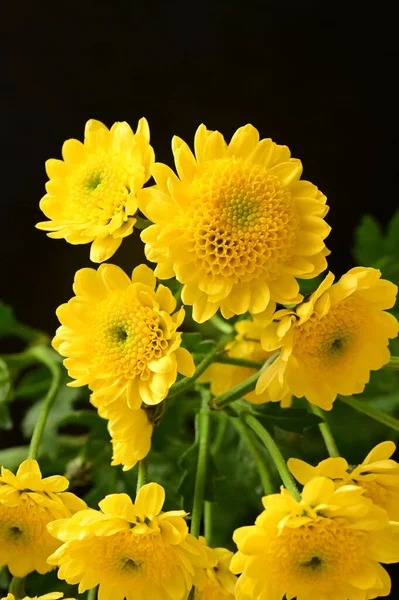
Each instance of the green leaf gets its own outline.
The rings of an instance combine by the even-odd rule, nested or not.
[[[7,403],[3,402],[0,402],[0,430],[5,430],[10,431],[13,427],[13,423]]]
[[[28,342],[37,342],[40,340],[45,341],[49,340],[47,334],[29,326],[23,324],[18,321],[15,316],[12,307],[11,307],[0,300],[0,339],[10,336],[16,336],[20,337]]]
[[[384,237],[382,233],[381,228],[377,220],[372,215],[365,215],[356,229],[354,234],[355,240],[355,244],[353,250],[354,257],[358,264],[373,266],[384,253]]]
[[[388,225],[386,240],[385,250],[387,254],[391,254],[397,257],[399,252],[399,210],[397,210]]]
[[[42,441],[42,452],[55,460],[59,449],[59,443],[60,439],[58,431],[59,423],[66,415],[73,412],[73,406],[80,396],[82,392],[77,388],[67,387],[66,385],[62,385],[56,397],[48,418]],[[31,438],[36,423],[43,404],[43,398],[32,405],[25,414],[22,424],[22,430],[24,435],[27,439]],[[65,382],[68,381],[65,374]]]
[[[215,340],[203,340],[201,333],[197,332],[191,333],[182,333],[182,346],[188,350],[192,353],[201,354],[206,354],[211,351],[215,344]]]
[[[23,461],[27,458],[29,451],[29,446],[18,446],[16,447],[0,450],[0,465],[11,470],[15,472],[15,471]]]
[[[295,408],[282,408],[277,404],[269,403],[263,406],[262,411],[258,409],[252,412],[261,423],[266,427],[275,426],[286,431],[298,433],[302,433],[307,428],[316,426],[324,420],[322,418],[309,412],[305,409]]]
[[[5,402],[8,396],[11,386],[10,378],[10,374],[7,365],[4,360],[0,359],[0,403]]]

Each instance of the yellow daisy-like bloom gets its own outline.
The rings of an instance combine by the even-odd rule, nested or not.
[[[185,600],[195,580],[195,568],[211,568],[216,562],[196,538],[189,534],[184,517],[188,514],[182,511],[161,512],[165,497],[164,489],[159,484],[151,483],[142,487],[138,493],[134,505],[127,494],[115,494],[108,496],[100,502],[100,512],[92,509],[79,512],[70,519],[64,519],[49,524],[49,531],[64,544],[49,558],[49,563],[60,567],[58,576],[71,584],[79,584],[79,593],[99,585],[99,600],[137,600]]]
[[[30,597],[26,596],[21,600],[58,600],[64,597],[64,594],[59,592],[53,592],[40,596]],[[2,598],[2,600],[15,600],[15,598],[13,594],[9,593],[6,597]],[[64,600],[74,600],[76,599],[70,598],[64,598]]]
[[[93,391],[93,402],[97,405],[107,405],[123,395],[131,409],[140,408],[141,404],[154,405],[165,399],[171,385],[175,382],[178,372],[191,376],[196,368],[188,351],[180,347],[181,335],[177,330],[184,318],[185,312],[183,308],[172,314],[177,304],[170,290],[162,285],[156,286],[156,279],[151,269],[144,265],[134,268],[131,279],[119,267],[109,264],[103,264],[97,270],[86,268],[76,272],[73,288],[76,295],[66,304],[61,305],[57,310],[57,315],[62,325],[57,331],[52,345],[62,355],[68,357],[64,362],[69,374],[75,381],[68,384],[74,386],[88,385]]]
[[[208,550],[217,562],[213,567],[205,569],[198,570],[194,598],[197,600],[233,600],[235,597],[235,585],[237,580],[236,576],[232,574],[229,568],[233,553],[225,548],[208,548]],[[205,546],[205,540],[202,536],[199,541]]]
[[[173,137],[172,145],[178,177],[165,164],[155,164],[151,170],[157,185],[142,191],[139,196],[139,208],[155,223],[142,233],[148,259],[157,263],[156,275],[161,278],[175,277],[184,285],[182,293],[183,303],[193,306],[193,318],[198,322],[204,322],[213,316],[219,308],[226,319],[249,311],[253,314],[262,313],[271,302],[294,303],[300,302],[299,287],[295,277],[312,278],[326,268],[326,250],[324,240],[331,229],[323,219],[327,212],[326,198],[312,183],[300,181],[302,166],[299,160],[291,158],[288,147],[276,145],[270,138],[259,141],[259,132],[251,125],[239,128],[228,145],[219,131],[210,131],[202,124],[194,135],[195,157],[184,140]]]
[[[181,346],[181,334],[177,330],[184,318],[185,312],[183,308],[173,314],[176,307],[176,302],[170,290],[162,285],[156,286],[156,279],[151,269],[143,264],[135,268],[131,279],[117,266],[105,264],[96,269],[82,269],[76,273],[73,288],[76,295],[67,303],[58,308],[57,315],[62,325],[57,331],[52,345],[61,355],[69,357],[63,362],[73,380],[69,385],[76,386],[88,385],[92,391],[91,400],[101,416],[109,421],[108,426],[113,445],[113,465],[123,464],[125,469],[130,469],[149,452],[153,427],[143,407],[158,404],[167,397],[170,386],[175,382],[178,372],[190,376],[194,373],[195,365],[189,352]]]
[[[53,520],[72,516],[75,512],[86,508],[86,503],[70,492],[65,492],[69,484],[68,480],[61,476],[54,476],[43,478],[38,464],[35,460],[27,459],[19,467],[16,475],[2,466],[0,480],[0,567],[6,565],[13,576],[22,577],[35,570],[42,574],[46,573],[53,568],[47,564],[47,558],[60,544],[49,535],[46,528],[47,524]]]
[[[243,320],[236,323],[235,327],[237,334],[234,340],[230,342],[225,346],[225,350],[228,357],[249,360],[260,363],[264,363],[273,353],[264,351],[260,342],[260,330],[259,323],[249,320]],[[210,382],[210,388],[213,395],[217,396],[227,391],[242,382],[255,373],[258,369],[234,365],[212,363],[198,380],[200,382]],[[258,404],[270,402],[271,398],[267,389],[261,394],[257,394],[253,392],[248,393],[244,398],[253,403]],[[287,395],[281,399],[281,407],[287,407],[291,405],[291,394],[287,392]]]
[[[90,256],[92,262],[101,262],[110,258],[119,247],[124,237],[131,234],[136,220],[134,216],[138,208],[137,194],[150,176],[150,167],[154,161],[154,153],[149,143],[150,135],[147,121],[143,118],[139,122],[135,135],[127,122],[116,123],[109,129],[99,121],[91,120],[86,123],[84,144],[74,139],[67,140],[62,147],[63,161],[51,159],[46,162],[46,171],[50,179],[46,185],[47,193],[40,202],[40,208],[50,220],[36,224],[38,228],[49,232],[49,238],[64,238],[71,244],[83,244],[92,242]]]
[[[399,561],[399,523],[389,521],[387,513],[363,495],[364,490],[357,486],[346,486],[336,489],[333,480],[319,476],[306,484],[298,503],[285,488],[278,494],[263,497],[263,504],[266,510],[257,518],[255,525],[238,529],[233,536],[239,551],[232,559],[231,570],[235,573],[242,573],[236,588],[236,600],[282,600],[285,594],[288,600],[367,600],[389,594],[391,585],[389,576],[380,563],[390,563]]]
[[[389,338],[396,338],[399,329],[398,322],[394,316],[384,311],[394,305],[398,286],[380,278],[381,274],[377,269],[357,267],[352,269],[333,285],[334,275],[330,272],[316,291],[304,302],[294,310],[280,310],[275,313],[273,323],[266,326],[261,335],[262,346],[268,353],[281,349],[278,358],[259,378],[256,389],[256,393],[263,393],[267,388],[272,399],[277,400],[288,392],[298,397],[305,396],[312,403],[330,411],[337,394],[350,395],[362,392],[369,379],[370,371],[379,369],[390,361]]]
[[[320,476],[328,477],[334,481],[336,487],[349,484],[356,484],[364,489],[365,496],[369,497],[375,504],[385,509],[392,521],[399,521],[399,464],[391,458],[396,448],[395,444],[391,441],[385,441],[374,447],[359,466],[349,466],[346,460],[340,457],[323,460],[315,467],[299,459],[292,458],[288,461],[288,465],[293,475],[301,484],[305,484],[315,477]]]

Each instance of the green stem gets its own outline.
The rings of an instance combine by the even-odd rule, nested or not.
[[[243,397],[247,394],[255,389],[257,381],[262,373],[275,361],[279,354],[278,351],[268,359],[264,364],[261,369],[242,382],[238,384],[229,390],[212,399],[210,402],[210,408],[214,410],[222,409],[223,408],[234,401]]]
[[[205,356],[203,360],[198,365],[192,377],[187,377],[176,383],[172,385],[169,391],[168,398],[170,398],[178,394],[180,394],[190,389],[194,386],[195,382],[206,369],[214,360],[215,357],[233,337],[233,335],[229,335],[222,338],[215,346],[209,354]]]
[[[26,596],[25,587],[25,580],[26,579],[22,578],[13,577],[10,583],[9,588],[9,593],[13,594],[15,598],[15,600],[20,600]]]
[[[284,485],[291,493],[296,500],[300,502],[300,496],[294,480],[280,451],[274,440],[270,434],[251,413],[242,411],[240,417],[258,436],[267,449],[272,459],[276,466],[278,472]]]
[[[309,407],[312,412],[323,419],[323,422],[319,424],[319,429],[323,438],[330,457],[339,457],[340,455],[337,446],[327,419],[326,413],[316,405],[309,403]]]
[[[89,590],[87,596],[87,600],[96,600],[97,598],[97,587],[96,587]]]
[[[138,472],[137,483],[136,494],[140,490],[142,486],[146,484],[148,475],[148,466],[147,461],[148,460],[144,459],[139,461],[138,466]]]
[[[362,413],[394,430],[399,431],[399,420],[369,405],[366,400],[359,400],[352,397],[338,396],[341,401],[357,411]]]
[[[256,465],[264,491],[266,495],[273,493],[273,487],[269,472],[265,463],[264,458],[255,443],[255,441],[244,420],[233,418],[232,421],[237,431],[246,445]]]
[[[48,417],[61,384],[62,372],[59,364],[55,362],[49,354],[49,348],[42,346],[34,346],[28,350],[29,355],[34,357],[48,367],[52,375],[51,385],[45,398],[31,439],[28,457],[32,459],[37,459],[39,448]]]
[[[391,361],[381,368],[394,370],[399,370],[399,357],[395,356],[391,356],[390,360]]]
[[[239,358],[220,355],[216,357],[213,361],[213,363],[226,364],[250,368],[258,370],[263,367],[263,363]],[[202,358],[203,355],[195,355]]]
[[[224,412],[220,412],[217,416],[218,416],[218,420],[216,434],[212,444],[212,453],[215,457],[222,446],[224,438],[228,423],[228,417]]]
[[[234,331],[234,327],[231,324],[224,320],[221,316],[216,313],[210,320],[211,324],[218,330],[225,334],[230,334]]]
[[[212,541],[213,521],[213,506],[212,502],[205,501],[204,506],[204,535],[208,546],[211,546]]]
[[[204,394],[200,411],[197,416],[197,433],[199,445],[198,461],[197,468],[194,495],[193,507],[190,531],[192,535],[198,538],[200,533],[200,528],[203,509],[208,458],[210,447],[210,428],[211,412],[209,408],[207,395]]]

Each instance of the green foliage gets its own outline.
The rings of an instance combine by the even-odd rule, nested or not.
[[[384,232],[376,219],[370,215],[365,215],[356,229],[354,237],[355,241],[353,249],[353,255],[357,264],[364,266],[368,266],[380,269],[384,278],[388,279],[398,285],[399,281],[399,209],[392,218],[385,232]]]

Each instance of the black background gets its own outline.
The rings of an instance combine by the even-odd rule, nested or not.
[[[135,129],[139,117],[148,117],[157,159],[171,163],[170,140],[175,133],[190,143],[200,122],[230,137],[239,126],[251,122],[262,134],[290,147],[293,155],[304,162],[304,177],[315,183],[328,196],[331,209],[327,218],[333,229],[327,244],[333,250],[329,266],[338,276],[353,264],[350,254],[353,230],[363,213],[369,212],[386,224],[397,206],[397,45],[397,20],[387,3],[365,2],[312,2],[304,0],[249,2],[139,2],[129,1],[31,2],[25,1],[2,3],[1,26],[7,61],[3,70],[2,151],[0,255],[1,259],[0,296],[14,306],[19,319],[52,334],[56,326],[55,308],[70,297],[74,271],[89,264],[89,246],[70,246],[64,241],[51,240],[33,226],[43,218],[38,207],[46,179],[43,162],[49,157],[59,158],[63,141],[71,137],[82,139],[85,122],[90,118],[100,119],[107,125],[126,119]],[[112,260],[128,270],[143,260],[143,248],[136,233],[127,239]]]
[[[82,139],[85,121],[95,117],[109,126],[117,120],[126,120],[135,128],[140,116],[148,117],[157,159],[171,163],[170,139],[175,133],[191,143],[195,131],[201,122],[229,137],[240,126],[249,122],[259,128],[262,137],[271,137],[280,144],[287,144],[304,165],[304,177],[315,183],[328,197],[331,208],[328,219],[333,228],[327,244],[333,250],[329,266],[339,275],[351,265],[350,249],[353,229],[362,214],[369,211],[385,223],[394,212],[397,196],[396,183],[397,97],[395,90],[397,75],[396,20],[372,2],[333,3],[300,1],[194,3],[178,2],[52,2],[8,2],[2,5],[6,45],[5,98],[1,204],[1,297],[14,306],[20,319],[52,333],[56,327],[55,308],[70,297],[74,271],[89,264],[89,246],[71,246],[63,240],[51,240],[33,225],[43,218],[38,207],[46,179],[43,162],[49,157],[59,158],[63,141],[71,137]],[[128,238],[112,260],[129,270],[143,259],[142,245],[136,234]]]

